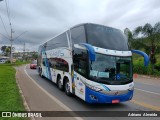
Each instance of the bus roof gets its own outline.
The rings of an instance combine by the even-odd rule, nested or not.
[[[55,36],[47,40],[43,43],[38,46],[41,46],[45,44],[45,43],[58,36],[66,32],[67,32],[67,31],[80,26],[88,24],[98,25],[107,27],[111,28],[116,29],[116,28],[111,27],[99,24],[93,23],[81,23],[76,25],[75,25],[68,29],[64,31],[59,34],[58,34]],[[119,30],[118,28],[117,30]]]

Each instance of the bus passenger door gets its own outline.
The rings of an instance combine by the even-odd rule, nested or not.
[[[75,86],[75,94],[82,99],[85,100],[85,83],[84,85],[85,81],[85,78],[83,76],[76,72],[74,72],[74,76]]]
[[[87,73],[87,67],[88,61],[87,63],[88,59],[87,54],[87,50],[76,48],[74,48],[73,55],[73,59],[74,73],[75,89],[75,94],[82,99],[85,100],[85,83],[87,75],[88,71]]]

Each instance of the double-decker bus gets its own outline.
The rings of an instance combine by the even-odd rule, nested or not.
[[[40,45],[38,52],[38,65],[37,69],[40,76],[45,77],[50,80],[57,84],[58,88],[65,91],[68,96],[73,94],[77,96],[85,101],[89,103],[117,103],[127,101],[132,99],[134,90],[133,73],[132,56],[132,52],[142,55],[144,58],[145,65],[147,65],[149,61],[148,55],[141,51],[137,50],[130,50],[128,45],[128,41],[124,34],[119,30],[114,28],[96,24],[89,23],[85,23],[73,27],[51,39]]]

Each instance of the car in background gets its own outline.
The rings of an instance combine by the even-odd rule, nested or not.
[[[4,59],[0,59],[0,64],[4,64],[6,61]]]
[[[30,65],[30,69],[36,69],[37,65],[37,60],[33,60]]]

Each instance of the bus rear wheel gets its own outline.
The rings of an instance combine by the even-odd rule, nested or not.
[[[66,79],[65,82],[65,87],[64,85],[65,91],[65,93],[69,96],[73,95],[72,94],[70,91],[70,84],[68,79]]]
[[[39,68],[39,76],[43,78],[42,72],[42,68]]]
[[[63,86],[60,79],[61,79],[60,75],[57,79],[57,85],[60,90],[63,90]]]

